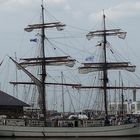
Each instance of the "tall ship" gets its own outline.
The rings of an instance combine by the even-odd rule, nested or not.
[[[95,37],[101,38],[97,45],[100,49],[102,56],[99,62],[87,62],[83,63],[78,69],[80,74],[84,74],[100,72],[99,81],[101,82],[96,85],[89,86],[77,83],[72,84],[70,83],[64,83],[62,79],[62,83],[52,83],[46,82],[47,76],[47,66],[59,66],[64,65],[72,68],[77,61],[69,56],[64,56],[46,57],[45,48],[45,40],[49,41],[45,33],[45,29],[51,29],[55,28],[61,32],[66,25],[60,22],[53,22],[45,23],[44,14],[44,5],[42,0],[41,11],[41,23],[29,25],[25,29],[25,31],[30,32],[34,30],[40,30],[39,35],[40,39],[39,40],[41,47],[39,56],[34,58],[22,58],[21,62],[17,62],[14,58],[10,57],[14,64],[28,76],[29,76],[32,82],[21,82],[17,81],[15,82],[11,82],[11,84],[21,84],[36,85],[38,92],[38,102],[40,111],[37,118],[29,118],[13,119],[14,122],[10,124],[6,123],[6,119],[0,126],[0,136],[7,137],[103,137],[140,136],[140,116],[132,114],[132,112],[128,113],[125,109],[126,105],[124,98],[123,90],[133,90],[135,96],[135,91],[140,88],[139,86],[125,86],[122,81],[118,86],[111,86],[109,76],[109,72],[113,70],[125,70],[130,72],[134,72],[136,67],[129,62],[123,61],[122,62],[110,61],[107,58],[107,51],[109,44],[108,37],[118,37],[124,39],[127,33],[119,29],[106,29],[106,17],[103,11],[103,27],[101,30],[91,31],[86,35],[87,39],[89,40]],[[63,90],[63,86],[69,86],[78,90],[87,89],[96,89],[100,90],[103,96],[103,104],[104,102],[103,110],[104,110],[101,116],[90,116],[90,110],[87,116],[81,113],[72,115],[66,118],[63,105],[63,112],[61,118],[49,119],[47,114],[48,110],[46,101],[46,97],[47,90],[46,85],[61,85]],[[118,90],[118,88],[121,92],[121,102],[117,103],[109,102],[108,92],[114,90]],[[32,67],[39,66],[40,68],[39,77],[37,77],[26,69],[28,66]],[[64,100],[62,95],[62,103],[64,106]],[[91,57],[87,59],[92,59]]]

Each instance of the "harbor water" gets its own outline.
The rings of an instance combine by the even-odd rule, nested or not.
[[[104,137],[100,138],[0,138],[0,140],[140,140],[140,137],[114,137],[110,138],[112,137],[105,138],[107,137]]]

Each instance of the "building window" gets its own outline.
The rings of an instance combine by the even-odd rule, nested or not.
[[[138,102],[137,106],[137,110],[140,110],[140,104]]]
[[[134,112],[135,110],[135,104],[132,104],[131,107],[131,111]]]

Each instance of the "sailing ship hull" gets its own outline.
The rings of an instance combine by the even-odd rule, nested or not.
[[[126,124],[128,125],[113,126],[95,127],[57,127],[34,127],[8,126],[0,126],[0,136],[3,137],[115,137],[140,136],[140,124]]]

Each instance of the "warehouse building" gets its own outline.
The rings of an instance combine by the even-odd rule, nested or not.
[[[2,91],[0,91],[0,115],[5,115],[9,118],[18,118],[18,117],[23,115],[23,108],[25,107],[29,107],[29,105],[18,99]]]

